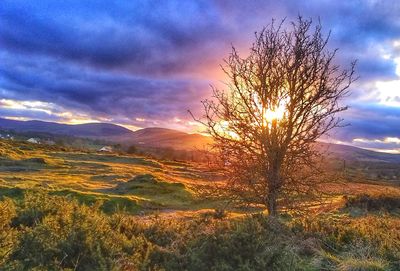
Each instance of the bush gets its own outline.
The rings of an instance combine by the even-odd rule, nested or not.
[[[212,215],[195,217],[189,220],[182,218],[161,219],[157,216],[144,218],[120,213],[108,215],[101,211],[101,203],[94,203],[90,206],[82,205],[77,201],[64,196],[51,195],[38,191],[25,193],[24,198],[20,198],[15,202],[6,198],[0,201],[0,270],[188,270],[227,270],[342,270],[346,271],[367,270],[400,270],[400,225],[398,217],[389,215],[352,218],[342,214],[311,217],[286,218],[286,222],[278,219],[257,215],[226,219],[215,219]]]
[[[141,236],[133,236],[129,239],[111,226],[110,218],[101,212],[98,205],[89,207],[82,205],[75,201],[56,196],[49,197],[44,194],[35,195],[27,194],[24,203],[16,212],[13,221],[14,228],[19,230],[17,245],[13,248],[8,260],[4,265],[5,270],[31,270],[37,268],[41,268],[45,270],[59,270],[63,269],[84,270],[119,270],[129,266],[133,270],[143,267],[146,263],[152,247],[151,243]]]
[[[358,208],[368,212],[375,211],[380,211],[391,212],[400,211],[400,198],[392,196],[382,196],[384,195],[374,197],[369,195],[360,195],[355,197],[347,198],[345,205],[345,208]]]
[[[8,259],[10,253],[14,247],[15,243],[16,235],[17,231],[11,227],[11,220],[15,217],[16,213],[14,203],[9,199],[5,199],[7,200],[0,201],[0,266],[5,263]]]
[[[187,270],[298,270],[301,263],[296,244],[295,237],[285,225],[273,219],[266,218],[262,216],[259,216],[237,221],[217,224],[211,232],[206,231],[189,243],[188,247]]]
[[[293,229],[299,230],[300,229],[306,233],[315,235],[320,240],[323,245],[316,257],[316,261],[315,265],[322,270],[400,270],[400,227],[399,218],[386,215],[384,216],[367,216],[359,218],[350,218],[343,215],[338,217],[328,216],[298,219],[293,222]],[[365,269],[360,268],[364,265]]]
[[[132,145],[128,147],[127,152],[129,154],[137,154],[138,152],[138,150],[136,146]]]

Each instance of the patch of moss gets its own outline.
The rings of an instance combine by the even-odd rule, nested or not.
[[[101,208],[104,212],[109,213],[113,213],[118,211],[122,211],[130,213],[136,213],[142,209],[136,200],[120,197],[114,197],[106,195],[85,193],[80,192],[67,189],[63,189],[65,190],[53,191],[49,193],[52,195],[66,196],[78,200],[79,203],[91,206],[97,202],[101,201],[102,202]]]
[[[163,181],[151,174],[142,174],[138,175],[126,183],[122,183],[115,188],[115,192],[122,194],[130,194],[142,197],[162,206],[169,207],[177,207],[181,206],[190,205],[194,200],[193,194],[191,192],[183,183],[172,183]]]
[[[2,186],[4,187],[0,187],[0,200],[4,199],[6,197],[14,199],[20,199],[22,198],[24,194],[24,190],[20,188],[16,187],[10,187]]]

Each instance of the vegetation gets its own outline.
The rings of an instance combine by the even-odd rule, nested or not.
[[[242,59],[234,47],[223,69],[228,79],[228,90],[213,89],[213,99],[203,102],[205,113],[203,123],[214,140],[213,148],[219,157],[219,165],[230,181],[225,188],[248,201],[263,203],[268,209],[270,215],[276,215],[278,211],[278,203],[294,201],[294,199],[315,196],[314,189],[320,187],[315,184],[321,182],[321,172],[324,168],[316,166],[321,156],[313,143],[332,129],[340,126],[342,120],[336,114],[348,108],[339,104],[347,94],[349,86],[354,80],[354,62],[348,70],[343,69],[334,63],[336,51],[331,52],[327,48],[328,38],[324,38],[320,24],[313,29],[312,20],[305,20],[300,17],[297,22],[292,22],[291,30],[273,23],[258,33],[247,57]]]
[[[207,202],[198,196],[198,190],[212,185],[208,179],[213,177],[199,166],[183,162],[164,160],[157,160],[143,156],[124,155],[116,153],[103,154],[88,150],[84,151],[69,149],[63,149],[56,145],[52,146],[32,144],[19,141],[5,141],[0,141],[0,199],[2,195],[14,198],[22,197],[24,190],[43,190],[50,194],[66,196],[77,199],[80,203],[91,204],[97,201],[102,201],[100,208],[110,213],[120,210],[136,214],[143,211],[150,212],[166,209],[184,209],[213,208],[216,202],[212,201]]]
[[[5,197],[0,203],[0,270],[7,270],[398,270],[400,266],[400,217],[387,214],[380,216],[368,214],[355,218],[345,212],[305,218],[287,216],[280,219],[267,217],[262,214],[249,215],[227,219],[214,219],[210,213],[199,215],[189,220],[177,217],[167,220],[157,216],[143,217],[133,216],[118,212],[108,216],[100,210],[99,204],[81,205],[78,201],[62,196],[53,196],[37,191],[33,193],[26,193],[22,200],[15,201]]]
[[[224,199],[204,199],[201,194],[203,190],[212,190],[220,180],[201,166],[179,161],[157,160],[142,156],[111,153],[106,154],[62,148],[58,146],[33,145],[23,142],[2,140],[0,147],[0,270],[347,270],[399,270],[399,266],[400,222],[398,204],[400,189],[388,183],[353,183],[325,186],[332,194],[329,207],[314,205],[305,217],[286,211],[279,217],[269,218],[256,206],[231,205],[228,209]]]

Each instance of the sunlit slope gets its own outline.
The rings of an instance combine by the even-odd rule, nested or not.
[[[213,203],[205,203],[195,191],[210,185],[206,178],[207,174],[204,170],[187,163],[163,161],[158,161],[138,156],[127,156],[116,154],[87,153],[72,151],[63,151],[55,146],[34,145],[23,142],[0,141],[0,180],[1,194],[6,195],[17,196],[25,189],[44,189],[54,194],[69,195],[87,203],[91,203],[100,199],[104,201],[104,209],[110,211],[116,208],[124,208],[134,212],[141,210],[170,209],[191,209]]]
[[[11,130],[17,132],[32,132],[71,136],[105,140],[111,142],[127,145],[133,145],[146,147],[167,148],[171,148],[179,150],[186,150],[203,149],[212,141],[209,137],[198,134],[191,134],[171,129],[161,128],[156,127],[140,129],[136,131],[132,131],[121,126],[109,123],[105,123],[69,124],[63,124],[51,122],[37,121],[24,121],[12,120],[0,118],[0,130]]]
[[[377,152],[363,149],[351,146],[336,144],[318,143],[317,147],[325,156],[326,163],[334,166],[338,170],[346,174],[346,175],[350,180],[359,179],[365,179],[373,181],[388,181],[396,183],[400,183],[400,154],[393,154]]]
[[[35,132],[48,133],[58,135],[64,135],[84,137],[96,137],[117,136],[126,135],[132,133],[132,131],[123,127],[117,125],[105,123],[95,123],[79,124],[73,125],[50,122],[39,121],[35,120],[29,121],[22,121],[12,120],[0,118],[0,128],[2,129],[13,130],[19,132]]]
[[[98,202],[107,213],[121,210],[132,213],[160,211],[165,214],[180,211],[184,212],[218,208],[225,206],[223,198],[205,198],[204,195],[210,195],[210,191],[215,191],[214,174],[209,171],[206,166],[183,162],[149,159],[141,156],[132,156],[115,153],[101,154],[103,153],[76,151],[60,147],[56,145],[52,146],[34,144],[18,141],[0,140],[0,198],[6,196],[18,199],[22,197],[26,190],[44,191],[50,194],[61,195],[77,198],[81,203],[92,204]],[[349,178],[349,182],[345,184],[330,184],[323,190],[332,192],[332,200],[339,203],[343,201],[343,195],[362,194],[366,193],[376,195],[400,195],[400,190],[393,182],[379,182],[389,180],[375,176],[373,183],[367,178],[371,173],[371,166],[366,169],[349,167],[345,172]],[[387,167],[379,170],[387,173]],[[233,206],[234,210],[239,210],[237,206]],[[395,164],[385,163],[390,166]],[[337,164],[340,160],[334,160]],[[382,166],[378,162],[377,167]]]

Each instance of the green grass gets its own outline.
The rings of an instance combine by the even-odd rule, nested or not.
[[[55,191],[48,193],[51,195],[65,196],[69,198],[78,200],[82,204],[88,205],[90,206],[95,204],[101,201],[101,209],[107,213],[126,212],[136,214],[143,208],[139,205],[138,200],[121,197],[99,194],[82,193],[77,191],[69,190],[58,190],[60,191]]]
[[[15,187],[4,187],[0,186],[0,200],[4,199],[5,197],[15,199],[22,199],[24,194],[24,189],[19,188]]]
[[[52,195],[63,196],[70,199],[74,199],[83,204],[90,206],[100,203],[101,209],[105,212],[109,214],[117,212],[125,212],[133,214],[137,214],[144,208],[139,204],[140,200],[129,198],[117,196],[112,196],[104,194],[96,193],[98,194],[85,193],[71,190],[67,189],[54,191],[41,189],[40,191],[36,189],[36,190],[25,189],[10,187],[0,187],[0,200],[7,198],[10,198],[19,201],[23,199],[26,192],[47,192],[48,195]]]
[[[12,141],[0,141],[0,184],[3,188],[1,193],[14,198],[8,187],[13,187],[19,190],[45,189],[51,194],[68,196],[77,199],[80,203],[91,204],[98,201],[103,201],[103,210],[109,213],[122,208],[128,212],[135,213],[141,210],[146,211],[168,209],[187,210],[200,209],[214,206],[214,202],[206,202],[199,200],[193,189],[198,183],[207,182],[208,175],[202,176],[202,172],[189,163],[170,161],[161,161],[139,156],[128,156],[117,154],[105,154],[67,150],[61,151],[57,148]]]
[[[141,165],[148,166],[154,168],[161,168],[162,166],[161,164],[155,161],[140,157],[134,157],[118,155],[103,154],[91,153],[55,153],[54,156],[70,160],[83,161],[108,162],[106,163],[119,163],[126,164]]]
[[[163,181],[150,174],[137,175],[137,176],[125,183],[121,183],[113,190],[119,194],[129,194],[141,197],[149,200],[158,204],[169,208],[173,208],[186,206],[191,204],[195,201],[193,194],[184,184],[180,183],[171,183]]]
[[[398,209],[399,192],[395,187],[349,183],[347,187],[354,187],[354,195],[344,199],[339,193],[335,195],[343,201],[343,207],[317,215],[296,216],[288,214],[278,219],[267,218],[262,215],[244,215],[248,210],[231,209],[237,213],[218,216],[211,210],[201,210],[219,208],[225,199],[210,200],[202,197],[197,191],[206,186],[214,188],[208,180],[211,174],[189,163],[158,160],[141,157],[68,151],[16,142],[4,142],[0,140],[0,270],[69,270],[73,270],[78,261],[78,270],[264,270],[324,270],[361,271],[400,270],[400,220]],[[254,214],[263,210],[253,209]],[[180,217],[176,211],[186,214]]]

